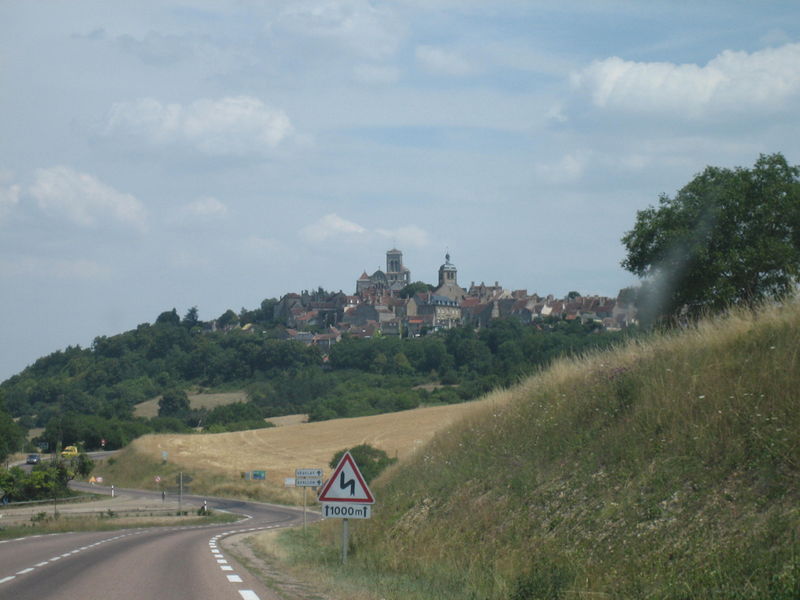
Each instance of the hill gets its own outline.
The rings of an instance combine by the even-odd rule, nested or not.
[[[166,481],[179,471],[190,473],[193,478],[193,491],[215,495],[230,494],[284,502],[297,502],[301,496],[283,489],[283,478],[293,476],[295,468],[323,468],[326,473],[330,471],[328,463],[337,451],[364,443],[383,450],[392,457],[407,458],[429,441],[437,431],[481,409],[488,404],[502,402],[502,393],[488,399],[458,404],[414,409],[395,413],[308,423],[298,416],[275,418],[279,427],[215,434],[168,434],[146,435],[137,439],[110,464],[98,465],[97,474],[119,486],[152,487],[154,475],[158,475]],[[264,482],[242,482],[240,472],[266,469],[268,479]],[[162,452],[167,452],[167,464],[162,464]]]
[[[372,520],[351,523],[351,549],[347,577],[368,579],[370,589],[383,598],[481,598],[656,598],[795,599],[800,597],[800,419],[796,394],[800,386],[800,304],[765,308],[757,314],[737,312],[683,331],[632,343],[621,349],[558,364],[513,389],[507,402],[491,405],[434,436],[433,441],[379,478],[372,486],[378,500]],[[305,567],[323,568],[337,563],[340,524],[331,520],[322,525],[321,547],[311,552],[296,544],[294,560]]]

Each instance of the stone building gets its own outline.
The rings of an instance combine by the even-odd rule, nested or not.
[[[403,256],[401,250],[391,249],[386,252],[386,270],[376,270],[371,276],[364,271],[356,282],[356,295],[362,296],[366,294],[376,295],[395,294],[411,282],[410,270],[403,265]]]

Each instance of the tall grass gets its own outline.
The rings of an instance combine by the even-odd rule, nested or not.
[[[349,573],[379,573],[381,578],[412,578],[434,590],[427,598],[672,598],[779,599],[800,598],[800,364],[800,305],[762,307],[756,312],[736,311],[689,329],[633,342],[617,350],[559,363],[497,398],[492,407],[438,435],[428,446],[378,480],[373,487],[378,500],[372,520],[353,523]],[[324,524],[320,544],[338,545],[338,521]],[[401,598],[404,594],[381,588],[379,598]]]
[[[302,492],[295,488],[288,489],[281,486],[283,482],[245,480],[232,473],[198,468],[191,469],[172,462],[158,461],[138,451],[135,446],[129,446],[123,450],[110,461],[101,461],[96,468],[94,473],[103,477],[105,483],[123,487],[147,489],[155,491],[170,490],[174,493],[178,486],[177,481],[180,473],[185,473],[185,493],[252,500],[289,505],[302,505]],[[159,476],[160,482],[156,482],[155,478]]]

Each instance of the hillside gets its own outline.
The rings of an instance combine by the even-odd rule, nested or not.
[[[407,458],[429,441],[441,429],[481,409],[488,404],[502,401],[502,396],[491,399],[442,406],[422,408],[381,415],[307,423],[297,416],[274,418],[278,426],[273,428],[214,434],[169,434],[147,435],[138,438],[109,465],[104,463],[98,467],[97,473],[120,486],[151,487],[156,474],[166,480],[179,471],[190,473],[193,478],[193,491],[213,494],[231,494],[284,502],[297,502],[302,496],[283,489],[283,478],[293,476],[295,468],[323,468],[327,474],[330,470],[328,464],[336,451],[365,443],[385,451],[390,457]],[[243,482],[240,478],[241,471],[267,470],[266,482]],[[162,465],[162,452],[167,452],[168,464]]]
[[[579,360],[561,362],[512,390],[510,401],[489,406],[435,436],[432,442],[377,480],[372,487],[378,500],[372,520],[351,523],[352,545],[347,573],[350,583],[362,576],[381,598],[513,598],[753,598],[800,598],[800,416],[798,409],[800,334],[800,305],[768,309],[755,316],[742,312],[702,324],[698,327]],[[340,528],[338,520],[323,524],[320,547],[312,554],[302,550],[293,558],[301,567],[335,565]]]

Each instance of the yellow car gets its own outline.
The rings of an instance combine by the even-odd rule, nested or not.
[[[79,453],[77,446],[71,445],[66,447],[61,451],[61,456],[65,458],[76,457]]]

